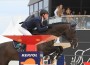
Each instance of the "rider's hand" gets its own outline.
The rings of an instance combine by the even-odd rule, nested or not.
[[[50,25],[48,25],[48,28],[52,28],[52,26]]]

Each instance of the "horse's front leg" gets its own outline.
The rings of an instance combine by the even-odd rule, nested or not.
[[[74,49],[79,46],[78,45],[77,39],[74,39],[70,41],[71,47]]]
[[[57,50],[56,51],[57,55],[56,59],[58,60],[60,57],[63,51],[63,47],[61,46],[57,46]]]
[[[57,61],[60,57],[63,51],[63,47],[61,46],[53,46],[54,51],[52,55],[50,55],[50,59],[52,64],[54,63],[54,59],[56,55],[56,57]]]

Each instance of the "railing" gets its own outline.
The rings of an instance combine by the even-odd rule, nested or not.
[[[60,22],[67,22],[72,24],[76,23],[77,24],[76,29],[90,29],[90,15],[63,15],[65,16],[57,17],[50,17],[49,20],[49,24]]]

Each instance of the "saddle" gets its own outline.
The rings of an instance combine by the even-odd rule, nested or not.
[[[13,41],[14,48],[19,52],[24,52],[26,48],[26,45],[18,42],[17,41]]]

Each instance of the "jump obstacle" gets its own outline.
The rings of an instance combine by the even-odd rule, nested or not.
[[[4,35],[4,36],[14,40],[21,43],[26,44],[26,52],[31,52],[34,51],[34,52],[37,52],[36,46],[37,44],[42,44],[44,42],[50,41],[56,39],[57,37],[52,35],[32,35],[32,36],[27,36],[25,35],[25,36],[16,36],[16,35],[11,36],[11,35]],[[62,46],[63,48],[67,48],[70,47],[70,44],[69,43],[61,43],[59,44],[59,43],[54,43],[54,46]],[[64,56],[62,56],[58,60],[56,60],[56,64],[53,65],[64,65]],[[50,62],[47,62],[50,63]],[[48,60],[48,61],[50,61]]]

